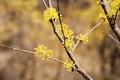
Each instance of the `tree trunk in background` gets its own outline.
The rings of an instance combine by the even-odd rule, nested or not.
[[[112,80],[112,79],[116,80],[119,76],[118,76],[120,73],[120,68],[119,70],[120,65],[117,63],[120,63],[120,49],[119,45],[118,45],[112,41],[113,40],[106,38],[108,39],[104,39],[99,48],[99,55],[101,62],[101,75],[104,76],[105,80],[110,80],[108,79]],[[115,77],[111,77],[111,75],[117,76]]]

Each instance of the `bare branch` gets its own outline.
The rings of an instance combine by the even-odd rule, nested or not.
[[[59,62],[63,64],[64,62],[58,59],[51,57],[49,59],[54,61]]]
[[[49,4],[49,7],[52,8],[52,4],[51,0],[48,0]]]
[[[62,22],[60,14],[61,13],[58,13],[59,18],[59,22],[61,27],[61,31],[63,35],[64,41],[63,39],[64,44],[64,48],[70,59],[75,63],[76,63],[76,61],[72,54],[73,53],[67,50],[65,39],[66,41],[65,36],[63,29]],[[59,1],[57,0],[57,1],[58,12],[60,12],[59,9],[60,11],[59,6]],[[78,65],[76,65],[76,68],[78,68]]]
[[[120,45],[120,42],[117,40],[111,35],[106,35],[109,37],[113,40],[119,45]]]
[[[89,34],[97,28],[103,21],[103,20],[104,19],[100,20],[100,22],[94,26],[91,30],[86,33],[85,36],[89,35]]]
[[[114,18],[108,18],[108,19],[110,26],[117,37],[120,43],[120,29],[117,24],[117,22],[116,24]]]
[[[82,74],[82,75],[85,79],[86,80],[93,80],[82,68],[80,69],[75,69],[75,71],[76,71],[81,74]]]
[[[86,33],[85,36],[89,35],[89,34],[97,28],[103,21],[103,20],[104,19],[100,20],[100,22],[94,26],[91,30]],[[79,43],[82,43],[79,41],[78,40],[74,47],[72,51],[73,52]]]
[[[59,1],[60,0],[57,0],[57,6],[58,12],[59,22],[61,27],[61,31],[63,35],[63,40],[64,38],[63,42],[64,44],[64,48],[66,48],[66,44],[65,39],[66,41],[64,32],[62,22],[60,14]]]
[[[65,41],[65,37],[63,29],[62,22],[60,14],[59,4],[58,0],[57,1],[57,6],[58,10],[59,22],[61,26],[61,31],[63,35],[64,41],[64,48],[68,56],[75,64],[75,66],[76,68],[72,70],[78,69],[76,71],[82,75],[86,80],[92,80],[92,78],[82,69],[81,68],[79,65],[79,64],[74,57],[72,52],[67,49],[66,46]]]
[[[81,41],[77,41],[74,47],[73,48],[72,52],[73,52],[80,42]]]
[[[116,22],[116,19],[120,10],[120,7],[119,7],[116,12],[115,15],[114,19]]]
[[[18,51],[31,54],[35,54],[35,52],[30,51],[21,49],[10,47],[3,45],[0,44],[0,48],[1,47],[14,50],[17,51]],[[48,58],[53,61],[59,62],[63,64],[64,62],[58,59],[52,57]]]
[[[99,0],[99,2],[100,2],[102,7],[104,11],[106,16],[109,14],[109,10],[107,1],[105,0]]]
[[[56,27],[55,29],[56,26],[54,21],[52,20],[50,20],[51,25],[52,23],[53,30],[55,34],[61,43],[63,42],[63,40],[56,31]]]
[[[106,0],[99,0],[104,3],[100,5],[102,6],[102,7],[106,16],[110,26],[117,37],[120,43],[120,29],[115,21],[117,19],[115,18],[112,16],[113,17],[109,16],[108,4]],[[116,15],[117,17],[117,13],[118,13],[117,11]]]
[[[22,52],[27,53],[34,54],[35,52],[30,51],[21,49],[10,47],[0,44],[0,47],[3,47],[8,49],[12,49],[13,50]]]
[[[46,9],[48,8],[47,4],[46,4],[45,0],[42,0],[43,3]]]

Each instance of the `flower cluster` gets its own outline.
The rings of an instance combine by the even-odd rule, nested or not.
[[[76,39],[79,39],[77,40],[84,42],[82,43],[87,43],[88,41],[88,37],[85,35],[81,34],[77,36],[76,35]]]
[[[75,44],[74,41],[75,40],[69,39],[65,41],[65,46],[66,44],[67,49],[72,50]]]
[[[49,22],[51,19],[57,21],[59,19],[58,14],[58,13],[55,8],[48,8],[48,9],[44,11],[44,15],[45,21]]]
[[[108,23],[108,21],[106,16],[103,12],[99,14],[98,18],[103,19],[105,23]]]
[[[109,4],[109,14],[107,16],[111,17],[116,15],[117,9],[119,9],[120,5],[120,0],[112,0]],[[101,11],[101,12],[98,17],[105,20],[103,21],[106,23],[108,23],[107,17],[106,16],[102,10]],[[110,0],[106,1],[108,2]],[[97,3],[98,3],[98,2],[97,1]],[[119,12],[119,14],[120,14],[120,13]]]
[[[74,38],[73,33],[73,31],[69,29],[68,30],[68,25],[67,25],[63,23],[62,26],[65,38]],[[57,33],[61,34],[59,35],[63,37],[62,28],[61,30],[61,25],[57,25],[57,30],[56,28]]]
[[[110,14],[111,16],[116,14],[117,9],[120,7],[120,0],[113,0],[110,4]]]
[[[62,29],[61,30],[61,25],[57,25],[56,31],[63,39],[65,36],[65,44],[67,48],[67,49],[72,50],[72,48],[73,48],[75,44],[73,38],[74,38],[73,31],[69,29],[68,30],[68,25],[67,25],[63,23],[62,25]],[[63,33],[62,31],[63,28]],[[64,32],[64,37],[63,35]]]
[[[44,45],[40,45],[36,48],[35,49],[36,53],[35,51],[35,56],[39,56],[43,59],[41,60],[48,60],[52,55],[52,50],[48,50],[47,47],[43,46]]]
[[[74,62],[70,60],[66,60],[63,65],[64,65],[64,69],[67,71],[72,71],[73,68],[75,68],[75,63]]]

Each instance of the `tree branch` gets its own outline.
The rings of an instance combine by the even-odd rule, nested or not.
[[[115,18],[112,16],[113,17],[109,16],[108,4],[106,0],[99,0],[101,4],[102,1],[104,3],[100,5],[102,6],[102,7],[106,16],[110,26],[114,33],[117,37],[120,43],[120,29],[115,21],[117,19]]]
[[[48,8],[47,4],[46,4],[45,0],[42,0],[43,3],[46,9]]]
[[[106,35],[109,37],[113,40],[119,45],[120,45],[120,42],[117,40],[111,35]]]
[[[85,80],[94,80],[80,67],[78,63],[74,57],[72,53],[72,51],[70,51],[66,48],[65,41],[65,37],[63,29],[62,22],[59,9],[59,4],[58,0],[57,1],[57,6],[58,10],[59,22],[61,26],[61,29],[63,36],[64,39],[62,39],[58,33],[56,31],[56,26],[55,21],[51,19],[50,22],[52,24],[53,30],[55,34],[61,43],[61,45],[64,41],[64,48],[68,56],[75,64],[75,70],[73,67],[73,70],[77,71],[79,73],[83,76]],[[51,1],[52,0],[49,0],[49,6],[52,6]],[[54,59],[51,60],[57,61],[59,60]],[[44,5],[46,4],[45,2]],[[59,62],[60,62],[61,61],[59,61]]]
[[[48,0],[49,4],[49,7],[52,8],[52,4],[51,0]]]
[[[22,52],[27,53],[34,54],[35,52],[30,51],[21,49],[10,47],[0,44],[0,47],[3,47],[8,49],[12,49],[13,50]]]
[[[68,49],[66,47],[66,40],[63,28],[62,22],[60,14],[59,1],[60,0],[57,0],[57,4],[58,12],[59,22],[61,27],[61,31],[63,35],[63,40],[64,38],[63,42],[64,44],[64,48]]]
[[[72,51],[69,51],[66,47],[65,41],[65,37],[63,29],[62,22],[60,14],[59,3],[59,1],[57,0],[57,6],[59,19],[59,22],[61,26],[61,31],[63,35],[64,41],[64,48],[68,56],[75,64],[76,69],[73,70],[75,70],[79,73],[84,77],[84,79],[88,80],[92,80],[92,79],[79,65],[79,64],[74,57]]]
[[[104,20],[100,20],[100,22],[95,25],[92,29],[85,34],[86,37],[88,35],[97,28],[103,21]],[[78,40],[73,48],[72,53],[80,42],[81,43],[80,41],[79,41]]]

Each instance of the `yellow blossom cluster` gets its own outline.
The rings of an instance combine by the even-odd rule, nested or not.
[[[70,60],[66,60],[63,65],[65,70],[68,71],[72,71],[73,68],[75,68],[75,63],[74,62]]]
[[[44,11],[44,15],[45,21],[49,22],[51,19],[57,21],[59,19],[58,14],[58,13],[55,8],[48,8],[48,9]]]
[[[110,7],[110,16],[115,15],[117,10],[120,6],[120,0],[113,0],[112,2],[111,0]]]
[[[108,22],[106,15],[102,12],[101,12],[98,17],[98,18],[103,19],[105,23],[109,23]]]
[[[52,50],[48,50],[47,47],[43,46],[44,45],[40,45],[36,48],[35,49],[35,56],[39,56],[43,59],[41,60],[48,60],[52,55]]]
[[[63,23],[62,26],[65,38],[74,38],[73,33],[73,31],[69,29],[68,30],[68,25],[67,25]],[[57,30],[56,28],[57,33],[61,34],[59,35],[63,37],[62,28],[61,30],[61,25],[57,25]]]
[[[117,9],[119,9],[120,7],[120,0],[112,0],[109,4],[108,9],[109,7],[109,12],[108,16],[111,17],[116,15]],[[99,18],[104,19],[104,22],[107,23],[108,23],[108,21],[106,16],[103,11],[102,9],[101,12],[98,17]],[[109,2],[109,1],[110,0],[106,1]],[[120,15],[120,12],[119,13]]]
[[[88,37],[85,35],[81,34],[77,36],[76,35],[76,39],[77,39],[82,42],[85,43],[89,42],[88,41]]]
[[[72,50],[75,44],[74,41],[75,40],[69,39],[65,41],[65,46],[66,44],[67,49]]]
[[[67,48],[67,49],[72,50],[75,44],[73,38],[74,38],[73,31],[69,29],[68,30],[68,25],[67,25],[63,23],[62,25],[62,29],[61,30],[61,25],[57,25],[56,32],[64,39],[65,36],[65,44]],[[62,31],[63,28],[63,33]],[[64,32],[64,37],[63,35]]]

